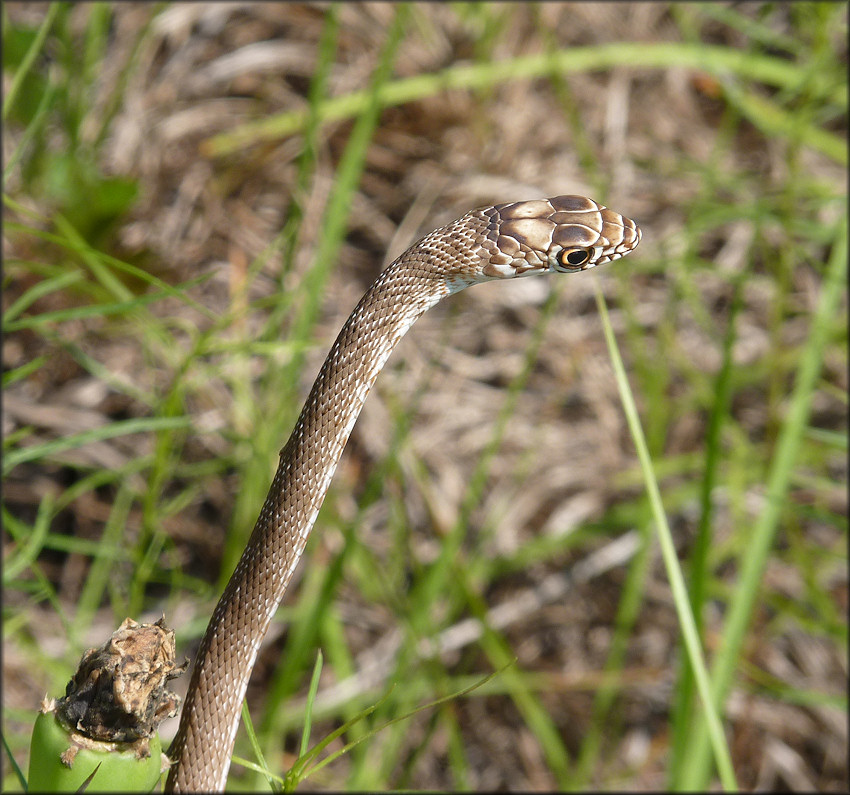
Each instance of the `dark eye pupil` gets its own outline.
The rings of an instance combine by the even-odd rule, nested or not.
[[[589,257],[588,252],[584,250],[573,250],[566,255],[566,259],[569,264],[575,266],[580,265],[587,261]]]

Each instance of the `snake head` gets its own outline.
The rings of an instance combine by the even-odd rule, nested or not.
[[[482,241],[480,251],[482,276],[493,278],[510,278],[542,272],[578,272],[618,259],[633,250],[640,243],[641,233],[635,222],[586,197],[575,195],[564,195],[548,199],[500,204],[478,211],[488,219],[487,232]]]

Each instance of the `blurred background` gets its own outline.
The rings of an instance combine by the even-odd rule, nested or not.
[[[634,395],[717,691],[737,782],[741,788],[841,791],[848,787],[847,750],[847,5],[828,3],[121,3],[7,3],[3,13],[3,586],[3,733],[13,760],[24,766],[34,712],[45,692],[58,697],[85,648],[102,643],[125,616],[175,627],[180,657],[193,655],[208,617],[257,517],[283,445],[335,332],[378,272],[418,237],[476,206],[569,193],[587,194],[638,222],[644,241],[629,258],[585,274],[478,286],[444,302],[420,320],[388,362],[358,422],[300,565],[259,659],[246,698],[270,770],[283,776],[299,755],[308,686],[319,648],[324,656],[310,737],[311,746],[368,708],[325,752],[360,743],[304,780],[301,788],[521,790],[719,788],[632,438],[628,432],[594,295],[602,290]],[[234,763],[229,787],[265,787],[264,779]],[[22,789],[7,756],[3,789]],[[241,728],[235,754],[255,760]]]

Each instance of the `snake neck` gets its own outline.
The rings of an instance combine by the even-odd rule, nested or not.
[[[434,276],[434,265],[403,255],[380,275],[346,321],[322,366],[291,435],[281,453],[280,463],[248,544],[214,612],[199,649],[177,733],[168,754],[173,763],[165,788],[170,791],[223,790],[247,684],[260,646],[301,555],[351,431],[375,379],[400,339],[419,316],[453,290],[445,278]],[[191,761],[184,760],[184,750],[193,748]]]

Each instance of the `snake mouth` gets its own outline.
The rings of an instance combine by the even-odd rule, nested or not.
[[[618,224],[614,225],[620,230],[620,242],[612,245],[613,241],[609,242],[608,249],[608,253],[602,255],[597,258],[594,264],[604,264],[621,258],[633,251],[641,241],[642,233],[639,227],[632,220],[622,217],[623,225]]]
[[[600,258],[588,266],[588,268],[606,264],[621,259],[633,250],[634,246],[632,246],[621,251],[615,251],[609,254],[601,256]]]

